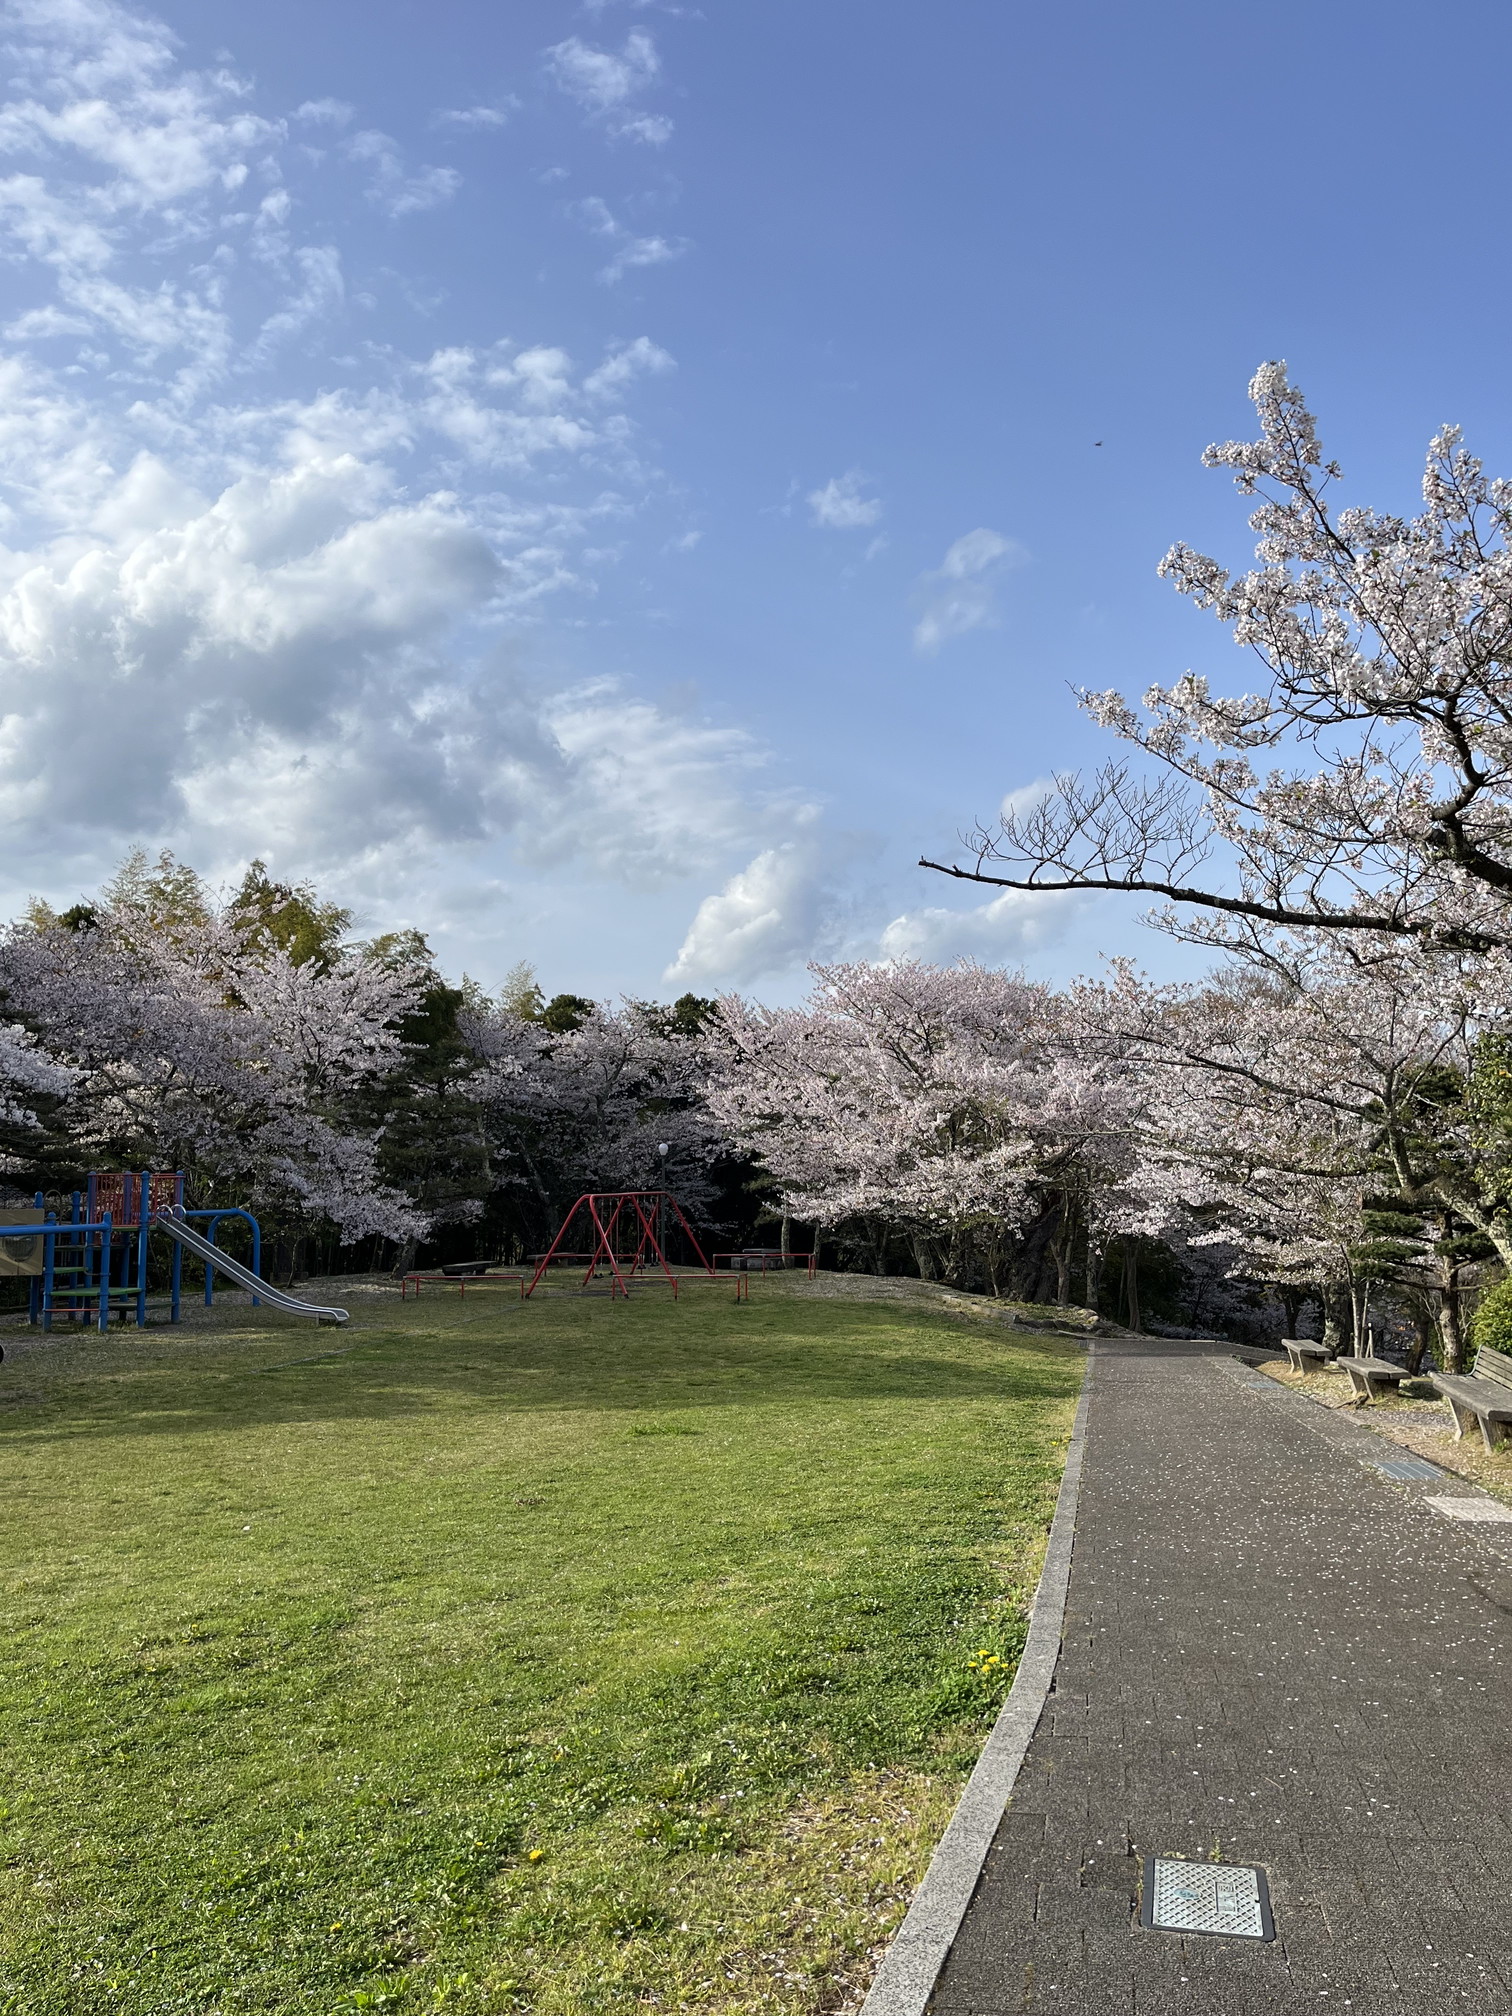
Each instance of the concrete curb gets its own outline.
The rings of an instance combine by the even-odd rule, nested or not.
[[[1087,1425],[1095,1342],[1089,1339],[1088,1360],[1040,1580],[1033,1601],[1026,1644],[1010,1690],[952,1818],[862,2006],[861,2016],[922,2016],[973,1895],[1045,1703],[1059,1659]]]

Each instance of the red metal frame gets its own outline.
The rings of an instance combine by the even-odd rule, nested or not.
[[[611,1274],[611,1293],[629,1297],[629,1283],[653,1261],[677,1294],[677,1282],[657,1234],[656,1222],[660,1207],[669,1206],[708,1279],[719,1278],[700,1246],[674,1194],[663,1191],[585,1193],[576,1200],[547,1252],[542,1256],[530,1281],[522,1288],[522,1299],[528,1299],[555,1256],[569,1257],[562,1245],[580,1212],[585,1211],[595,1236],[583,1282],[585,1287],[604,1263]],[[633,1215],[626,1228],[635,1243],[633,1257],[615,1250],[615,1235],[627,1210]],[[628,1280],[620,1264],[629,1257]],[[584,1257],[581,1248],[572,1257]]]
[[[452,1275],[414,1270],[401,1277],[401,1300],[407,1300],[409,1287],[412,1283],[417,1299],[423,1284],[459,1286],[464,1299],[467,1286],[478,1287],[523,1282],[525,1276],[515,1272],[493,1273],[482,1275]]]

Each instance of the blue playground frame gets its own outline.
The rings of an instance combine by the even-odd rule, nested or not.
[[[43,1241],[43,1270],[29,1280],[29,1321],[50,1333],[54,1316],[70,1321],[93,1321],[102,1332],[108,1328],[114,1308],[124,1317],[133,1309],[138,1328],[146,1326],[149,1235],[155,1215],[207,1221],[203,1237],[213,1246],[220,1220],[239,1217],[252,1227],[252,1274],[261,1273],[261,1242],[259,1220],[239,1206],[186,1211],[183,1204],[184,1172],[91,1172],[84,1191],[73,1191],[67,1219],[47,1210],[44,1192],[36,1191],[33,1204],[46,1214],[40,1223],[0,1226],[0,1237]],[[183,1248],[174,1243],[169,1294],[166,1298],[172,1323],[181,1321]],[[213,1307],[215,1268],[205,1262],[204,1304]],[[251,1305],[262,1306],[254,1292]]]

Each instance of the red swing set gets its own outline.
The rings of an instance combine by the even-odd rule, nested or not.
[[[529,1298],[553,1261],[585,1260],[584,1288],[603,1270],[608,1272],[611,1296],[629,1297],[632,1282],[647,1286],[664,1279],[677,1297],[681,1283],[734,1279],[736,1300],[748,1299],[748,1279],[746,1273],[720,1274],[703,1251],[674,1194],[664,1190],[586,1193],[575,1201],[549,1249],[539,1259],[532,1277],[522,1287],[522,1299]],[[674,1220],[697,1259],[697,1271],[674,1272],[664,1248],[670,1220]],[[582,1219],[582,1233],[591,1234],[591,1247],[574,1249],[567,1244],[570,1231]]]

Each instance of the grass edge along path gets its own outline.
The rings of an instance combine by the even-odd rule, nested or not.
[[[815,2012],[852,2007],[924,1867],[1014,1672],[1084,1363],[1077,1343],[960,1320],[936,1307],[813,1298],[783,1280],[749,1303],[436,1300],[361,1308],[346,1356],[284,1365],[300,1332],[231,1311],[222,1330],[73,1339],[8,1360],[0,1379],[6,1537],[0,1677],[0,2008],[9,2016],[228,2016],[241,2011],[563,2016],[634,2008]]]

